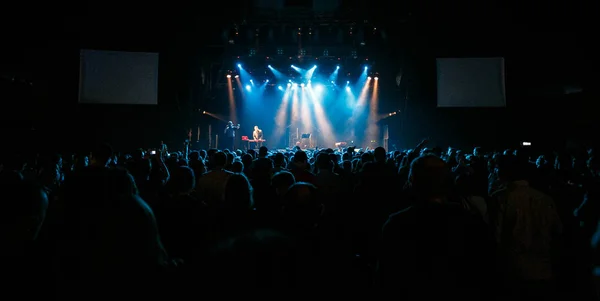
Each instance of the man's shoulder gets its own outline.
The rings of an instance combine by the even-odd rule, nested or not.
[[[528,189],[528,193],[531,194],[529,195],[535,199],[537,199],[542,201],[545,203],[549,204],[553,204],[554,203],[554,199],[550,195],[543,192],[534,188],[530,187]]]
[[[234,173],[230,171],[222,169],[221,169],[219,170],[212,170],[207,172],[202,175],[204,176],[200,178],[201,180],[203,179],[215,177],[218,177],[222,175],[229,175]]]
[[[406,208],[391,214],[390,214],[386,223],[387,226],[387,224],[400,223],[408,219],[409,219],[410,216],[414,214],[415,210],[414,206],[410,206]]]
[[[498,189],[491,193],[490,197],[495,198],[497,198],[506,195],[508,193],[508,189],[507,187],[503,187],[499,189]]]

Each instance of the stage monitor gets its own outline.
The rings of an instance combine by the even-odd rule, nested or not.
[[[158,78],[158,67],[159,57],[158,53],[111,51],[82,49],[80,53],[79,102],[85,104],[113,104],[136,105],[157,105]]]
[[[437,58],[437,107],[506,107],[504,58]]]

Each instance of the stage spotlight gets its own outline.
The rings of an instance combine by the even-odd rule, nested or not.
[[[364,68],[365,71],[369,69],[368,68],[366,65]]]
[[[239,75],[235,75],[236,80],[238,77],[239,79]]]
[[[319,94],[323,92],[324,89],[322,85],[317,85],[314,89],[316,93],[320,93]]]
[[[266,66],[269,68],[272,68],[272,66],[270,65]]]
[[[251,86],[250,85],[246,85],[246,87],[245,87],[247,91],[251,91]]]
[[[304,88],[305,86],[304,82],[303,84],[302,82],[301,87]]]
[[[380,78],[376,77],[373,79],[377,80]]]
[[[229,74],[225,77],[230,78],[231,78],[231,74],[230,76]]]
[[[284,90],[282,86],[278,86],[278,88],[281,92],[282,91]]]
[[[206,111],[202,111],[202,114],[206,114]]]
[[[268,83],[270,81],[268,79],[264,82]]]
[[[288,83],[287,86],[289,87],[293,84],[290,83]]]
[[[317,67],[317,65],[315,65],[314,64],[313,69],[316,69]]]
[[[295,66],[293,65],[291,65],[291,68],[295,68]]]
[[[336,70],[341,68],[340,67],[339,64],[337,67],[336,65]]]
[[[237,64],[237,66],[238,68],[242,68],[242,65],[241,64]]]
[[[346,84],[349,85],[350,83],[350,81],[347,81]]]
[[[351,90],[351,89],[348,85],[346,88],[346,91],[350,92]]]
[[[372,79],[369,75],[369,77],[367,77],[367,80],[371,80]]]

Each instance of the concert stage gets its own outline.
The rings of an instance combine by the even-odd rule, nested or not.
[[[387,65],[376,63],[376,46],[379,41],[373,36],[380,36],[376,26],[363,20],[359,26],[354,22],[337,22],[339,28],[348,27],[335,32],[348,32],[351,39],[363,37],[361,41],[351,41],[336,43],[326,40],[331,38],[320,24],[299,24],[291,26],[297,41],[290,43],[276,37],[263,44],[260,40],[264,33],[262,26],[249,21],[242,25],[235,25],[232,32],[248,30],[254,34],[247,37],[237,34],[230,35],[223,62],[219,66],[214,93],[214,107],[201,107],[221,122],[213,122],[215,129],[222,129],[227,121],[242,125],[237,136],[247,136],[244,142],[238,141],[239,147],[254,148],[252,130],[256,125],[263,130],[262,144],[270,148],[284,149],[297,146],[303,148],[336,148],[336,143],[341,142],[362,147],[385,146],[388,132],[383,130],[399,111],[396,105],[382,105],[381,99],[384,91],[394,91],[397,86],[396,72]],[[317,32],[323,38],[319,44],[315,39]],[[372,32],[373,37],[365,38],[364,32]],[[359,35],[353,36],[353,30]]]

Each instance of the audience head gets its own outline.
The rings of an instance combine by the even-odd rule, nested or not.
[[[253,160],[253,156],[251,154],[247,153],[241,157],[241,162],[246,166],[250,166]]]
[[[366,152],[362,154],[360,158],[361,158],[361,161],[363,164],[367,162],[372,162],[374,161],[374,157],[372,153],[368,152]]]
[[[194,171],[190,168],[186,166],[178,166],[171,171],[171,178],[169,182],[171,186],[173,194],[189,194],[194,190],[196,182],[195,177]]]
[[[193,151],[189,153],[188,157],[190,161],[196,161],[200,160],[200,153],[197,151]]]
[[[221,169],[225,167],[227,163],[227,155],[223,152],[218,152],[214,154],[213,161],[214,167],[218,169]]]
[[[436,156],[432,155],[424,155],[413,160],[410,166],[409,179],[410,187],[419,199],[424,200],[428,200],[443,199],[449,195],[451,186],[451,178],[448,166],[443,160]]]
[[[231,172],[238,173],[242,173],[244,168],[244,164],[240,161],[234,161],[231,166]]]
[[[285,161],[285,157],[283,153],[277,152],[273,157],[273,162],[276,167],[284,167]]]
[[[223,206],[224,204],[224,209],[229,210],[240,212],[251,210],[254,206],[253,193],[253,189],[248,179],[245,175],[241,174],[233,174],[228,177],[226,182],[224,195],[224,199]]]
[[[342,168],[347,172],[352,172],[352,162],[348,160],[344,160],[342,163]]]
[[[233,164],[234,158],[235,160],[235,155],[231,152],[227,152],[227,151],[225,152],[226,158],[226,166],[229,166],[232,162]]]
[[[130,173],[126,169],[122,168],[110,168],[106,173],[105,178],[108,184],[105,188],[116,198],[112,200],[118,202],[124,198],[131,198],[138,195],[138,189],[134,179]]]
[[[324,211],[324,207],[319,198],[317,188],[312,184],[301,182],[291,185],[283,198],[283,212],[286,222],[289,222],[291,226],[303,228],[316,226]]]
[[[85,155],[81,155],[83,156],[77,156],[74,161],[73,164],[73,169],[77,170],[83,168],[87,167],[89,164],[89,157]]]
[[[143,159],[145,155],[146,155],[144,150],[140,148],[139,148],[135,150],[132,155],[134,160],[139,160]]]
[[[300,164],[304,164],[308,163],[308,156],[306,152],[301,150],[299,150],[295,152],[293,159],[294,159],[294,163]]]
[[[332,170],[333,168],[333,163],[329,154],[323,152],[317,155],[316,165],[319,170]]]
[[[277,195],[279,196],[283,196],[289,189],[292,185],[296,183],[295,176],[291,173],[286,171],[282,171],[277,173],[272,177],[272,185],[275,190]]]
[[[499,157],[497,161],[497,165],[498,177],[503,181],[511,182],[521,180],[526,180],[527,176],[526,171],[527,171],[526,167],[522,161],[517,157],[513,155],[504,155]]]
[[[110,162],[110,161],[113,156],[113,150],[111,146],[107,144],[102,144],[98,146],[97,146],[95,150],[92,152],[92,160],[91,164],[95,166],[107,166]]]
[[[383,147],[376,147],[373,153],[375,162],[380,163],[385,163],[387,158],[386,151]]]
[[[16,242],[27,242],[35,239],[45,218],[48,202],[47,194],[40,187],[32,182],[24,180],[21,174],[15,171],[4,170],[0,174],[0,191],[2,194],[3,205],[0,211],[0,232],[3,235],[2,240],[9,243]]]
[[[259,154],[258,152],[259,157],[263,158],[267,157],[268,153],[268,148],[264,146],[261,146],[259,149]]]

